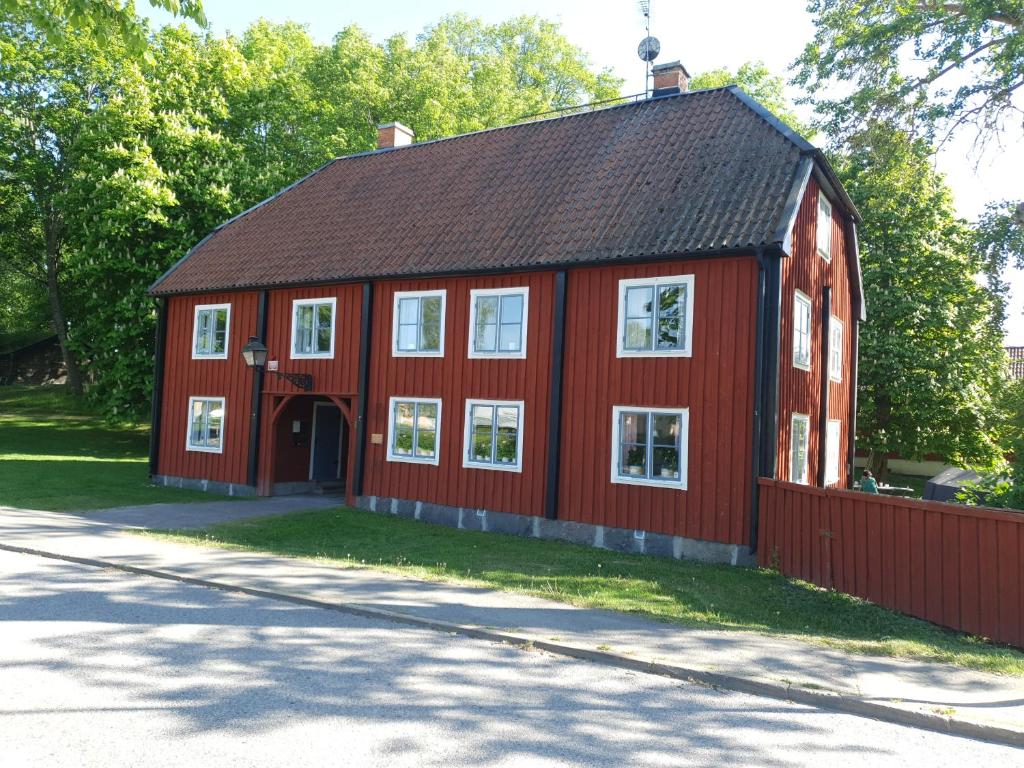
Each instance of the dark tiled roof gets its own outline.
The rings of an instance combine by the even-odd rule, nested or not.
[[[1012,379],[1024,379],[1024,347],[1008,347],[1006,348],[1010,361],[1010,375]]]
[[[218,228],[152,287],[157,294],[394,276],[525,268],[748,247],[775,242],[800,159],[811,147],[751,107],[748,98],[731,87],[664,97],[611,108],[337,159],[279,194]]]

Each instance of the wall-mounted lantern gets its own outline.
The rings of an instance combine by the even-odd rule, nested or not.
[[[257,337],[251,336],[241,353],[246,365],[251,368],[259,370],[266,370],[266,364],[268,356],[268,349]],[[273,370],[269,372],[290,382],[298,388],[308,392],[313,389],[313,378],[311,374],[305,373],[286,373]]]

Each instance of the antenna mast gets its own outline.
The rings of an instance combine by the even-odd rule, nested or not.
[[[645,19],[646,36],[640,43],[638,47],[638,55],[645,63],[645,98],[649,93],[649,88],[651,73],[651,64],[660,52],[660,42],[655,38],[650,36],[650,0],[639,0],[638,5]]]

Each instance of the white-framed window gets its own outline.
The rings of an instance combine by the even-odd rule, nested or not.
[[[297,299],[293,301],[291,352],[291,359],[324,358],[334,358],[334,351],[336,304],[336,296],[310,299]]]
[[[843,361],[843,324],[841,320],[835,316],[831,316],[829,328],[830,337],[829,344],[829,376],[831,380],[838,382],[842,381]]]
[[[186,442],[186,450],[216,453],[222,453],[225,417],[225,397],[189,397],[188,420]]]
[[[692,356],[692,332],[694,275],[680,275],[652,278],[619,280],[617,357],[687,356]]]
[[[196,305],[194,315],[194,325],[192,355],[192,359],[227,359],[228,353],[230,314],[231,304],[207,304]]]
[[[790,473],[790,481],[795,483],[808,484],[809,426],[809,415],[793,413],[791,419]]]
[[[471,303],[469,344],[468,357],[473,358],[525,358],[528,311],[528,286],[515,288],[475,289],[470,291]]]
[[[467,399],[465,421],[463,467],[522,472],[523,419],[524,401],[500,401]]]
[[[811,299],[800,291],[796,291],[794,295],[793,338],[793,366],[809,371],[811,367],[811,328],[812,306]]]
[[[671,409],[625,406],[613,406],[611,476],[611,483],[651,485],[685,490],[687,486],[688,421],[688,409]]]
[[[433,291],[399,292],[394,293],[393,316],[393,356],[426,357],[443,357],[444,351],[446,290],[433,290]]]
[[[388,437],[388,461],[420,463],[437,465],[439,461],[439,445],[442,400],[438,399],[405,397],[390,397],[389,408]]]
[[[840,453],[841,420],[827,420],[826,433],[826,466],[825,485],[834,485],[838,483],[839,479]]]
[[[831,261],[832,221],[832,206],[824,194],[819,191],[818,202],[818,210],[816,232],[816,242],[818,254],[827,261]]]

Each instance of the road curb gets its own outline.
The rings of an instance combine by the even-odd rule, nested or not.
[[[94,567],[113,569],[129,573],[328,610],[368,618],[385,620],[430,630],[506,644],[646,674],[651,674],[733,691],[786,701],[962,737],[973,738],[1016,747],[1024,747],[1024,732],[962,720],[955,717],[914,711],[845,694],[805,689],[782,683],[714,672],[685,666],[648,661],[605,650],[596,650],[509,632],[425,618],[404,613],[350,603],[329,602],[288,593],[205,579],[99,559],[62,554],[8,544],[0,543],[0,550],[64,561]]]

